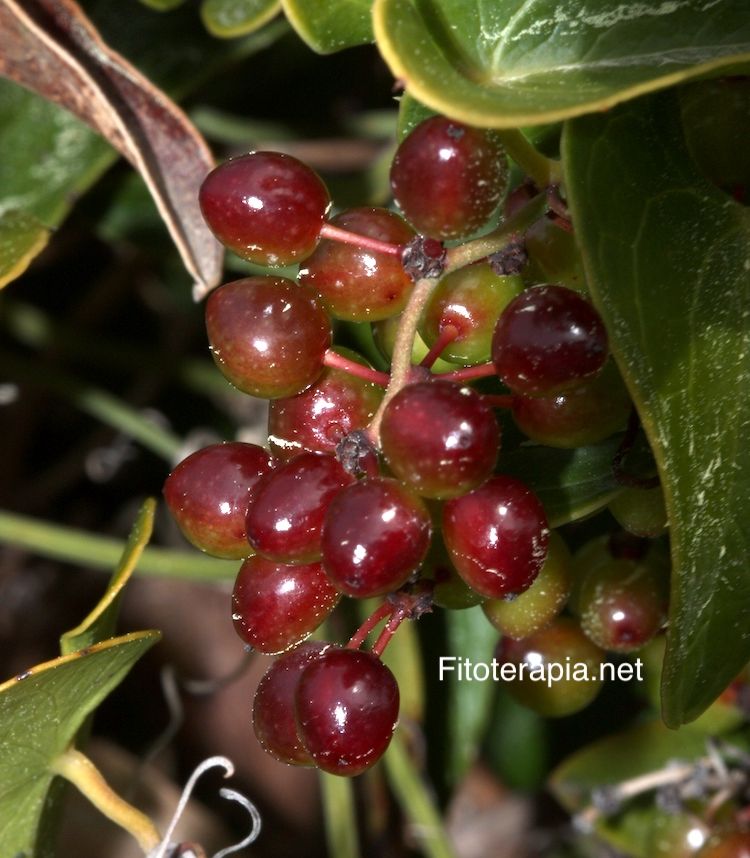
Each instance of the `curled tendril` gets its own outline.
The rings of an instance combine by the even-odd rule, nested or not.
[[[252,828],[248,835],[240,842],[236,844],[225,848],[214,854],[213,858],[224,858],[232,853],[237,852],[252,844],[258,837],[260,833],[262,825],[260,814],[254,804],[244,795],[232,789],[226,788],[222,788],[219,792],[221,797],[238,803],[244,807],[248,812],[251,818],[252,824]]]

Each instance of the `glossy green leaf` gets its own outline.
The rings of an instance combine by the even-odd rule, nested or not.
[[[102,641],[114,635],[120,599],[123,589],[135,569],[152,534],[156,503],[154,499],[147,499],[143,504],[127,540],[120,559],[103,596],[95,607],[78,626],[62,635],[61,640],[61,651],[63,655],[75,652]]]
[[[567,450],[550,448],[545,446],[523,446],[518,449],[501,455],[498,466],[498,471],[521,479],[539,496],[545,508],[551,526],[555,527],[587,516],[605,507],[621,490],[614,477],[612,463],[622,439],[620,434],[598,444]]]
[[[7,211],[0,218],[0,288],[22,274],[32,260],[46,245],[50,232],[37,218],[25,212]]]
[[[248,34],[258,29],[273,18],[280,11],[281,5],[280,0],[203,0],[201,7],[201,16],[208,31],[218,37],[229,38]]]
[[[283,9],[289,21],[302,39],[316,52],[325,54],[373,41],[371,18],[372,0],[281,0]]]
[[[750,446],[746,443],[750,416],[750,213],[703,179],[685,149],[676,98],[669,93],[633,103],[606,115],[576,120],[566,129],[563,144],[569,200],[592,292],[608,327],[612,349],[638,409],[658,464],[669,513],[673,569],[670,620],[662,696],[664,720],[672,727],[696,718],[750,660],[750,588],[747,519],[750,508]]]
[[[403,82],[411,93],[434,110],[474,125],[509,128],[549,122],[598,110],[703,73],[712,72],[750,57],[750,21],[745,0],[663,0],[653,3],[624,3],[620,0],[580,0],[574,3],[550,0],[375,0],[373,13],[376,42],[395,77]]]
[[[447,749],[447,770],[454,782],[458,781],[475,760],[486,729],[493,705],[495,688],[491,673],[487,681],[474,681],[470,673],[460,673],[459,669],[467,658],[474,663],[491,663],[498,640],[498,634],[488,621],[478,606],[462,610],[445,611],[446,633],[446,649],[442,683],[446,686],[446,714],[449,743]],[[440,672],[440,661],[435,667]]]
[[[0,856],[32,855],[36,858],[53,858],[53,854],[39,844],[39,824],[53,776],[49,768],[52,761],[68,747],[85,719],[122,680],[134,664],[159,638],[158,632],[137,632],[96,645],[79,653],[71,654],[37,666],[0,686]]]

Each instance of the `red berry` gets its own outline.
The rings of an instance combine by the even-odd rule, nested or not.
[[[406,386],[387,404],[381,424],[381,443],[384,456],[394,474],[421,495],[432,498],[455,497],[477,486],[491,474],[495,466],[500,444],[500,430],[493,411],[474,390],[445,381],[434,380]]]
[[[545,560],[549,536],[549,530],[544,510],[536,495],[521,482],[508,476],[495,476],[469,493],[446,502],[443,511],[443,537],[450,556],[458,572],[471,588],[488,598],[501,598],[522,592],[528,588],[537,576]]]
[[[355,321],[375,321],[395,315],[403,310],[414,283],[405,272],[400,257],[377,252],[332,240],[324,239],[299,273],[300,282],[317,292],[328,310],[336,318]],[[406,245],[416,234],[398,214],[382,208],[355,208],[341,213],[332,219],[331,224],[347,231],[393,244]]]
[[[245,517],[252,490],[260,478],[273,468],[273,460],[267,451],[257,445],[235,442],[210,445],[190,455],[176,466],[167,479],[163,489],[165,500],[170,511],[185,537],[198,548],[214,556],[232,559],[244,558],[253,553],[246,536]]]
[[[348,595],[363,598],[389,593],[402,586],[423,560],[430,544],[431,524],[429,512],[417,495],[394,479],[377,477],[364,479],[338,492],[328,509],[322,535],[323,560],[327,573],[337,588]]]
[[[460,238],[470,234],[485,224],[501,200],[507,188],[508,166],[504,150],[490,131],[470,127],[441,116],[435,116],[420,123],[401,143],[393,160],[390,176],[394,199],[406,217],[419,232],[440,239]]]
[[[275,399],[269,403],[268,429],[270,449],[278,456],[285,459],[305,450],[327,453],[334,453],[338,443],[355,429],[364,429],[375,413],[383,397],[383,389],[378,385],[356,377],[340,369],[326,367],[316,382],[304,391],[292,397]]]
[[[356,650],[331,648],[308,665],[302,674],[296,692],[296,712],[299,735],[313,760],[323,770],[336,775],[354,776],[368,769],[382,756],[391,740],[398,719],[399,703],[398,685],[391,671],[373,654]]]
[[[253,702],[253,726],[256,737],[266,752],[282,762],[294,765],[313,766],[314,762],[305,748],[298,734],[294,706],[295,696],[300,677],[305,668],[330,645],[322,642],[308,641],[279,657],[268,669],[259,683]]]
[[[750,833],[738,831],[722,835],[712,839],[704,849],[700,851],[698,858],[750,858]]]
[[[492,359],[499,377],[515,393],[530,395],[550,395],[574,388],[595,375],[602,369],[608,355],[607,336],[602,320],[593,306],[577,292],[558,285],[546,285],[529,288],[511,302],[498,319],[492,342]]]
[[[317,628],[336,606],[339,596],[319,563],[291,566],[254,556],[245,561],[241,567],[235,583],[232,599],[232,616],[237,634],[253,648],[268,654],[283,652],[299,643]]]
[[[258,276],[246,278],[224,285],[210,294],[206,304],[206,324],[209,342],[214,359],[222,373],[232,384],[244,392],[265,398],[285,397],[302,391],[314,382],[323,371],[323,357],[331,342],[331,322],[311,292],[288,279]]]
[[[354,480],[333,456],[311,453],[304,453],[273,470],[258,482],[253,491],[246,519],[247,536],[251,545],[266,558],[286,563],[309,563],[320,558],[323,520],[328,506],[338,492]]]
[[[199,201],[203,215],[210,229],[223,244],[238,255],[263,266],[282,266],[301,261],[311,254],[318,242],[326,214],[330,206],[330,198],[324,183],[310,168],[291,156],[276,152],[258,151],[229,160],[213,170],[204,181],[199,192]]]

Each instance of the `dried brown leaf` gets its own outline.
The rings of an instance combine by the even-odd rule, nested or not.
[[[73,0],[0,0],[0,30],[3,34],[0,73],[74,113],[103,136],[140,172],[152,195],[187,268],[196,281],[195,298],[201,298],[220,281],[222,249],[204,224],[197,202],[199,185],[214,162],[204,139],[181,110],[120,55],[106,45],[89,19]]]

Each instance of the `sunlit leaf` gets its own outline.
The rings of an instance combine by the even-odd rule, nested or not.
[[[313,50],[324,54],[334,52],[348,47],[371,42],[373,38],[371,19],[372,0],[281,0],[284,11],[290,22],[300,36]]]
[[[201,7],[201,16],[208,31],[216,36],[225,38],[241,36],[253,32],[269,21],[278,13],[281,7],[280,0],[203,0]]]

